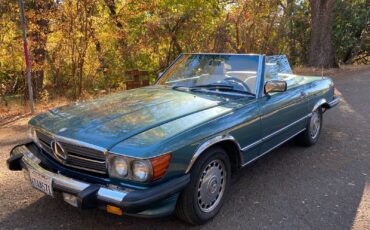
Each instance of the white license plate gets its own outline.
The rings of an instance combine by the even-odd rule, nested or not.
[[[30,173],[30,177],[31,185],[35,188],[39,190],[48,195],[53,196],[52,183],[52,178],[49,177],[41,174],[36,171],[30,170],[29,173]]]

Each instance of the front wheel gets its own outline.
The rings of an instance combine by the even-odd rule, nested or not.
[[[306,126],[306,130],[298,136],[298,139],[301,144],[305,146],[311,146],[315,144],[319,138],[320,133],[321,131],[323,118],[322,113],[322,111],[321,106],[314,111],[313,110],[312,115]]]
[[[189,185],[182,193],[179,198],[176,209],[176,215],[181,219],[187,222],[195,225],[198,224],[202,224],[213,218],[219,211],[222,205],[229,186],[231,171],[230,160],[224,149],[218,147],[212,148],[203,153],[201,157],[196,162],[191,172],[191,181]]]

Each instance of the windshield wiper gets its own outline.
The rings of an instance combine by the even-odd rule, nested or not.
[[[175,90],[178,89],[184,89],[188,91],[190,90],[190,88],[185,86],[177,85],[176,85],[171,88]]]
[[[214,93],[231,92],[242,94],[255,97],[254,96],[256,95],[250,92],[236,89],[235,90],[233,86],[221,84],[210,84],[206,85],[200,85],[189,87],[178,85],[171,88],[175,90],[180,90],[182,89],[186,91],[190,91],[192,92],[196,91],[205,93],[210,92]]]
[[[234,88],[233,86],[221,84],[208,84],[206,85],[200,85],[194,86],[189,89],[192,91],[194,91],[201,88],[205,88],[208,90],[216,90],[219,92],[225,91],[238,93],[240,94],[244,94],[252,96],[254,96],[256,95],[248,91],[240,90]]]
[[[233,86],[224,84],[205,84],[203,85],[197,85],[190,88],[234,88]]]

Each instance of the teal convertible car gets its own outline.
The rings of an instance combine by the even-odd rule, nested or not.
[[[58,196],[73,206],[81,208],[100,208],[117,215],[162,216],[175,212],[181,219],[193,224],[204,224],[218,213],[227,195],[231,176],[239,170],[294,137],[306,147],[317,143],[323,123],[323,113],[340,102],[334,94],[333,81],[328,77],[313,77],[294,75],[285,56],[273,56],[241,54],[181,54],[159,77],[153,86],[120,92],[91,101],[77,103],[53,109],[29,120],[30,141],[14,147],[7,162],[10,170],[23,170],[33,187],[51,196]]]

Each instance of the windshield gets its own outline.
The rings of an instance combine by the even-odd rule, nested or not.
[[[244,55],[222,54],[184,54],[177,59],[177,60],[165,74],[159,79],[158,84],[171,86],[175,89],[183,88],[201,90],[224,93],[247,93],[251,95],[255,94],[259,55]]]

